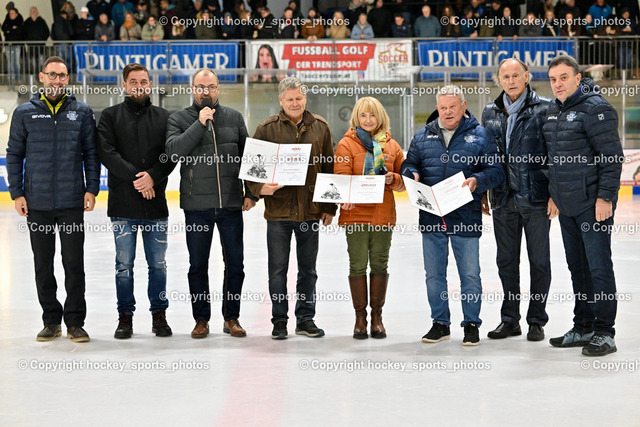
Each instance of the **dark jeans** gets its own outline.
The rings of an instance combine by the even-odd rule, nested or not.
[[[150,303],[150,311],[154,312],[168,309],[168,301],[166,294],[166,285],[167,271],[165,257],[167,249],[167,232],[168,218],[163,218],[154,220],[132,219],[115,217],[111,218],[114,234],[116,253],[116,280],[117,310],[131,316],[135,310],[134,281],[134,264],[138,231],[141,231],[148,270],[148,281],[147,292]]]
[[[223,253],[224,269],[222,314],[225,320],[239,319],[241,295],[244,278],[243,251],[243,218],[241,209],[222,209],[198,211],[185,210],[186,236],[190,265],[188,275],[189,287],[191,295],[192,311],[195,320],[210,320],[211,314],[211,302],[208,273],[210,253],[214,228],[217,224]]]
[[[614,327],[617,308],[616,287],[611,252],[611,227],[614,223],[613,216],[605,221],[597,222],[595,218],[595,207],[575,217],[560,215],[559,218],[567,262],[571,275],[575,297],[574,318],[574,328],[581,333],[595,332],[613,337],[615,333]]]
[[[319,238],[318,227],[318,221],[299,222],[295,221],[267,221],[268,272],[269,276],[269,290],[272,301],[272,324],[277,320],[288,320],[287,274],[288,270],[291,240],[292,232],[295,236],[296,243],[298,271],[296,289],[297,297],[295,312],[297,323],[313,319],[315,315],[315,287],[317,279],[316,264]]]
[[[44,325],[55,324],[61,324],[64,315],[64,321],[67,327],[78,326],[83,326],[86,315],[84,259],[83,253],[84,235],[83,208],[46,211],[30,210],[27,220],[29,226],[31,246],[34,255],[35,277],[39,302],[43,310],[42,318]],[[57,284],[54,273],[55,240],[56,226],[60,227],[59,232],[61,247],[62,262],[65,272],[65,287],[67,296],[63,307],[57,299]]]
[[[545,208],[530,209],[517,207],[513,197],[509,197],[505,205],[493,211],[494,232],[497,245],[497,263],[504,293],[504,299],[501,310],[501,321],[516,323],[520,322],[520,273],[519,269],[521,244],[523,229],[526,238],[527,252],[530,268],[530,293],[529,306],[526,318],[528,325],[537,324],[543,326],[548,322],[548,316],[545,310],[551,279],[549,232],[550,222]]]

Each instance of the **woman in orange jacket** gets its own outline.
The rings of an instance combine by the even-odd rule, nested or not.
[[[364,339],[368,337],[366,316],[367,298],[367,265],[370,264],[371,338],[386,338],[386,333],[382,320],[382,308],[384,304],[389,275],[387,268],[393,228],[396,222],[396,215],[393,191],[404,191],[405,187],[399,171],[405,157],[398,143],[389,134],[389,118],[382,104],[376,98],[366,97],[360,99],[353,109],[349,129],[337,146],[335,154],[334,173],[348,175],[385,175],[385,185],[383,202],[379,204],[343,204],[340,211],[339,224],[345,226],[349,257],[349,281],[356,318],[353,337],[357,339]]]

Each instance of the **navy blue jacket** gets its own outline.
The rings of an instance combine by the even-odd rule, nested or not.
[[[474,177],[477,181],[477,187],[473,194],[474,200],[444,216],[446,232],[441,217],[419,210],[421,232],[444,232],[464,237],[480,237],[482,228],[481,198],[484,192],[500,184],[504,179],[504,173],[497,154],[495,142],[484,128],[480,126],[475,117],[468,111],[459,124],[450,141],[448,149],[445,145],[444,138],[437,122],[438,114],[436,110],[429,118],[425,127],[419,130],[412,139],[408,153],[401,169],[402,174],[413,179],[413,172],[418,173],[421,182],[431,186],[462,171],[466,178]]]
[[[618,133],[618,116],[616,111],[600,94],[593,92],[594,82],[587,78],[582,80],[580,88],[561,105],[556,101],[550,105],[543,127],[543,132],[549,155],[549,179],[551,196],[562,215],[577,216],[594,207],[597,198],[611,200],[615,209],[619,187],[624,155]]]
[[[508,154],[506,146],[507,115],[503,100],[504,90],[496,100],[485,107],[482,118],[482,125],[495,139],[500,157],[503,161],[505,176],[503,183],[489,191],[491,207],[495,209],[503,207],[510,192],[519,207],[528,208],[546,208],[549,198],[548,183],[547,148],[542,135],[542,128],[551,99],[540,96],[527,85],[527,95],[512,132]]]
[[[88,105],[76,100],[75,96],[68,95],[54,116],[44,101],[37,95],[28,102],[19,106],[13,113],[6,158],[11,199],[25,195],[29,210],[51,210],[83,207],[85,191],[98,195],[100,168],[95,139],[95,121],[93,112]]]

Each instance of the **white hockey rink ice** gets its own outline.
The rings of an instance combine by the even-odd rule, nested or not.
[[[552,284],[548,310],[550,317],[544,342],[526,342],[526,320],[520,321],[524,335],[494,342],[485,335],[499,324],[501,288],[495,263],[495,243],[490,219],[485,218],[486,230],[480,242],[483,291],[481,341],[478,347],[462,347],[461,307],[456,295],[460,285],[452,253],[448,271],[452,318],[452,340],[436,344],[420,342],[431,323],[425,288],[420,234],[415,232],[394,233],[389,267],[390,283],[383,315],[387,339],[353,340],[354,315],[348,290],[348,261],[344,233],[333,228],[322,232],[317,267],[319,279],[316,323],[327,332],[325,338],[313,339],[295,335],[294,305],[290,303],[289,340],[272,341],[267,281],[266,226],[261,205],[245,215],[245,285],[240,321],[249,334],[246,338],[234,338],[222,333],[221,302],[222,257],[216,232],[209,271],[214,298],[210,337],[196,341],[189,336],[193,326],[187,286],[188,256],[182,230],[169,235],[167,296],[171,299],[167,317],[175,335],[167,339],[153,336],[146,292],[146,265],[140,237],[135,269],[137,306],[132,339],[116,341],[113,336],[117,321],[114,275],[114,245],[111,231],[86,232],[85,256],[88,314],[85,327],[92,342],[78,345],[63,337],[48,343],[35,342],[36,333],[41,329],[41,310],[37,300],[29,238],[10,202],[0,206],[0,426],[111,426],[119,424],[135,426],[343,426],[352,425],[549,426],[590,425],[625,426],[640,425],[640,280],[640,198],[623,197],[616,213],[616,224],[623,228],[613,234],[614,267],[620,299],[616,327],[618,352],[600,359],[581,356],[581,349],[555,349],[548,344],[548,338],[564,334],[572,325],[572,313],[571,288],[557,219],[552,222]],[[410,228],[417,223],[417,211],[404,199],[398,201],[398,225]],[[108,224],[105,201],[99,202],[95,211],[85,215],[85,222],[96,228]],[[180,229],[185,217],[174,200],[170,204],[170,224]],[[64,301],[63,275],[58,248],[56,267],[59,300]],[[293,246],[289,274],[289,293],[295,292],[296,263]],[[521,268],[523,290],[528,291],[528,264],[524,247]],[[521,313],[526,313],[527,303],[521,304]]]

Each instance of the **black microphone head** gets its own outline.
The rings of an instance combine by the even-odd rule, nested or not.
[[[210,98],[206,97],[207,98],[203,98],[201,102],[201,105],[204,109],[204,107],[208,107],[212,109],[213,109],[214,105],[213,101]]]

